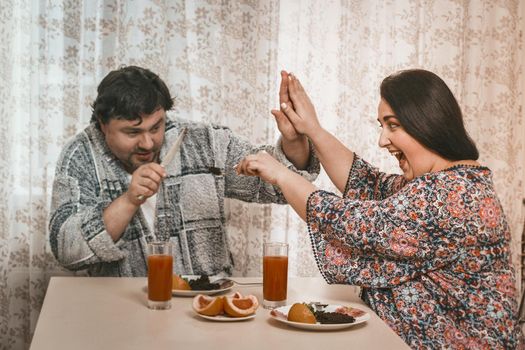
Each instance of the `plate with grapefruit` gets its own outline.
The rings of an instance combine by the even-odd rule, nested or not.
[[[214,283],[214,280],[218,280],[218,278],[214,278],[210,279],[210,277],[205,275],[181,275],[183,276],[173,274],[172,295],[176,296],[193,297],[200,294],[205,295],[212,295],[228,291],[232,289],[234,285],[233,281],[226,279],[221,279],[220,283]]]
[[[224,296],[212,296],[200,294],[194,297],[192,305],[194,311],[201,317],[211,321],[228,322],[243,321],[255,318],[257,309],[259,305],[258,299],[253,295],[247,295],[243,296],[240,292],[233,293],[235,294]]]
[[[303,303],[297,303],[276,308],[270,311],[270,317],[278,321],[293,327],[309,330],[322,331],[338,330],[348,328],[368,321],[370,317],[368,313],[360,309],[348,306],[329,304],[323,304],[316,302],[305,302]]]

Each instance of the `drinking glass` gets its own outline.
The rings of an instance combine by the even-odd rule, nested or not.
[[[148,285],[148,308],[153,309],[162,310],[171,308],[172,287],[173,269],[173,264],[172,245],[168,242],[155,241],[147,244]]]
[[[267,242],[263,244],[263,308],[270,309],[285,305],[286,305],[287,293],[288,261],[288,244],[286,243]]]

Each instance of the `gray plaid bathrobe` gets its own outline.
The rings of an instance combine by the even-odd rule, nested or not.
[[[161,159],[175,140],[182,128],[186,127],[188,131],[180,150],[166,169],[168,175],[157,195],[157,214],[154,233],[149,228],[141,210],[138,211],[119,240],[114,242],[105,229],[102,217],[103,210],[114,200],[125,192],[129,183],[129,176],[108,148],[100,131],[93,123],[67,143],[59,158],[56,169],[53,191],[49,226],[51,248],[58,261],[65,267],[71,270],[86,269],[91,276],[145,276],[147,272],[145,247],[147,242],[156,238],[169,239],[174,245],[174,271],[180,274],[231,274],[233,264],[225,230],[224,197],[234,198],[248,202],[269,203],[286,203],[279,189],[265,183],[256,177],[237,176],[233,168],[245,155],[264,149],[295,171],[293,165],[287,160],[279,146],[275,147],[267,146],[255,147],[246,141],[233,135],[229,128],[168,118],[166,124],[165,141],[160,154]],[[310,167],[305,171],[298,172],[312,182],[319,172],[319,163],[311,148]]]

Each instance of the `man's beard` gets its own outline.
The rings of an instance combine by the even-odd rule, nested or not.
[[[155,154],[154,155],[152,159],[153,160],[148,160],[142,161],[138,159],[133,160],[133,156],[135,156],[139,153],[145,153],[149,151],[147,151],[139,149],[132,152],[123,164],[124,168],[130,173],[133,173],[136,169],[145,164],[147,164],[153,162],[158,162],[159,156],[160,151],[156,148],[150,151]]]

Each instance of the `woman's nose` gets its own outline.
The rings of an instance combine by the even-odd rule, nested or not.
[[[385,147],[389,145],[390,145],[391,142],[390,141],[386,134],[385,130],[383,129],[381,129],[381,131],[378,142],[379,147]]]

